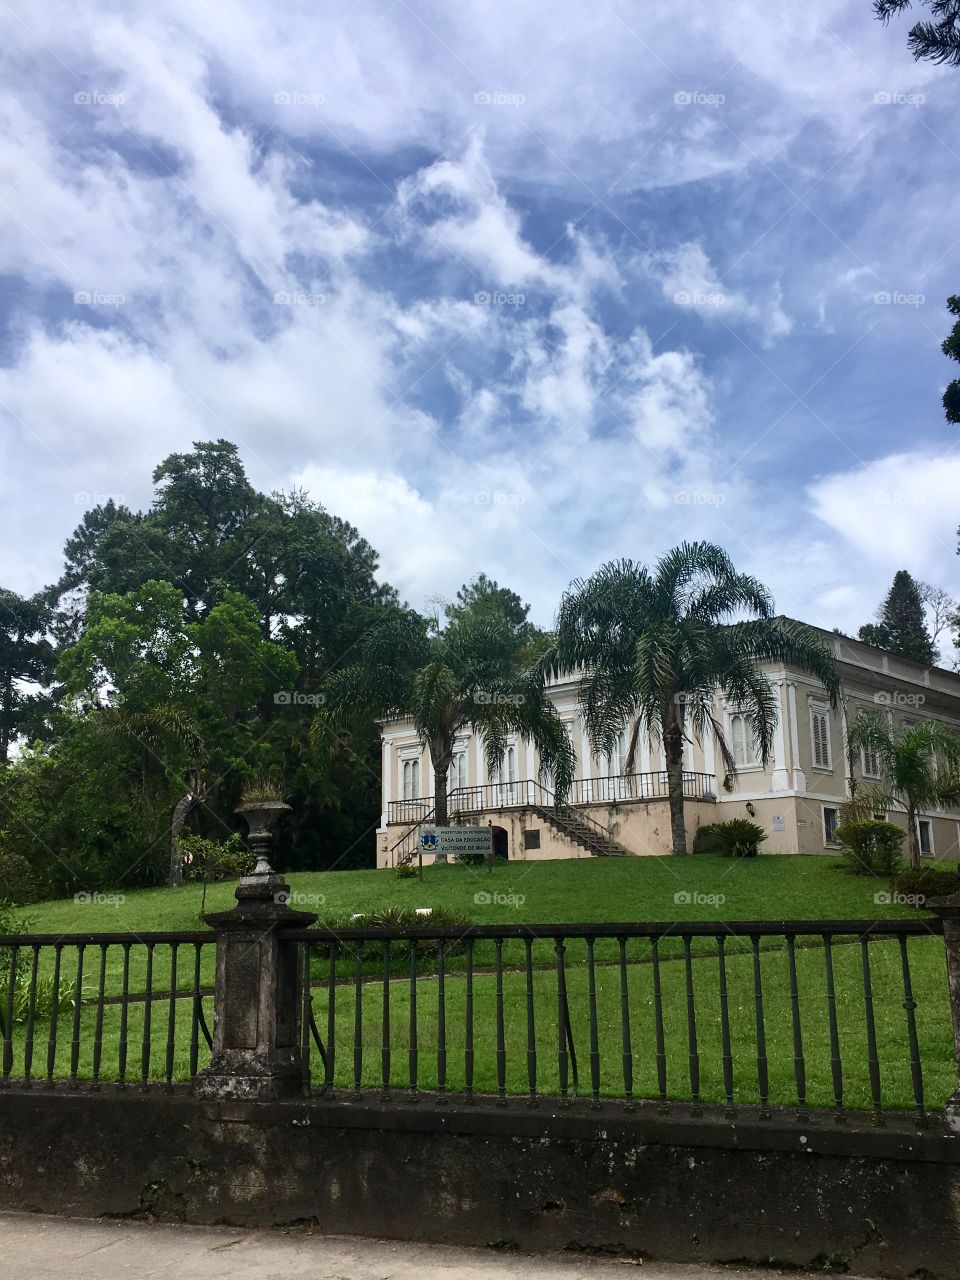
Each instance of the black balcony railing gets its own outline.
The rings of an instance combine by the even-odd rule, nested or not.
[[[573,805],[608,804],[664,799],[668,798],[668,779],[665,771],[575,779],[567,803]],[[554,804],[554,794],[535,779],[495,782],[452,789],[448,797],[448,809],[451,814]],[[392,801],[388,806],[388,823],[421,823],[433,813],[433,799]],[[716,780],[712,775],[693,771],[683,771],[683,796],[690,800],[716,800]]]

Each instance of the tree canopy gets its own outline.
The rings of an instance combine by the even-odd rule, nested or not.
[[[895,575],[890,589],[877,615],[877,621],[860,626],[858,637],[863,642],[897,655],[931,666],[936,660],[935,646],[926,622],[922,586],[905,570],[899,570]]]

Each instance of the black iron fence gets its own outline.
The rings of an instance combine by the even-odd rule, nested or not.
[[[641,1099],[835,1109],[913,1109],[921,1119],[930,1100],[938,1107],[955,1086],[956,1068],[940,918],[871,922],[857,920],[458,926],[416,928],[282,929],[297,979],[302,1087],[349,1098],[373,1089],[381,1096],[493,1094],[500,1099],[620,1099],[629,1106]],[[0,1025],[3,1081],[70,1080],[171,1083],[194,1078],[209,1063],[214,1002],[216,934],[191,933],[0,936]]]
[[[192,1078],[209,1059],[216,939],[210,930],[180,933],[51,935],[25,934],[0,937],[0,1028],[3,1080],[82,1079],[148,1083]]]
[[[304,974],[303,1043],[306,1079],[321,1090],[417,1097],[419,1093],[525,1095],[532,1104],[545,1097],[669,1101],[774,1104],[808,1107],[913,1108],[921,1118],[926,1106],[924,1046],[941,1104],[954,1073],[940,920],[850,921],[524,926],[491,926],[296,932],[289,936],[301,946]],[[921,1009],[913,969],[922,973],[919,989],[928,1006]]]

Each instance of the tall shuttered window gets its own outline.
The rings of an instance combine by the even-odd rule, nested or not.
[[[825,769],[832,769],[829,710],[825,707],[811,703],[810,708],[812,751],[814,767]]]

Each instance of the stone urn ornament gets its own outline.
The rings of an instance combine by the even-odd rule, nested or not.
[[[251,874],[241,879],[241,883],[256,877],[272,876],[276,874],[270,863],[270,852],[277,823],[283,814],[292,811],[290,806],[278,797],[252,798],[246,799],[237,807],[236,812],[243,816],[248,826],[248,844],[256,859],[256,864]]]

